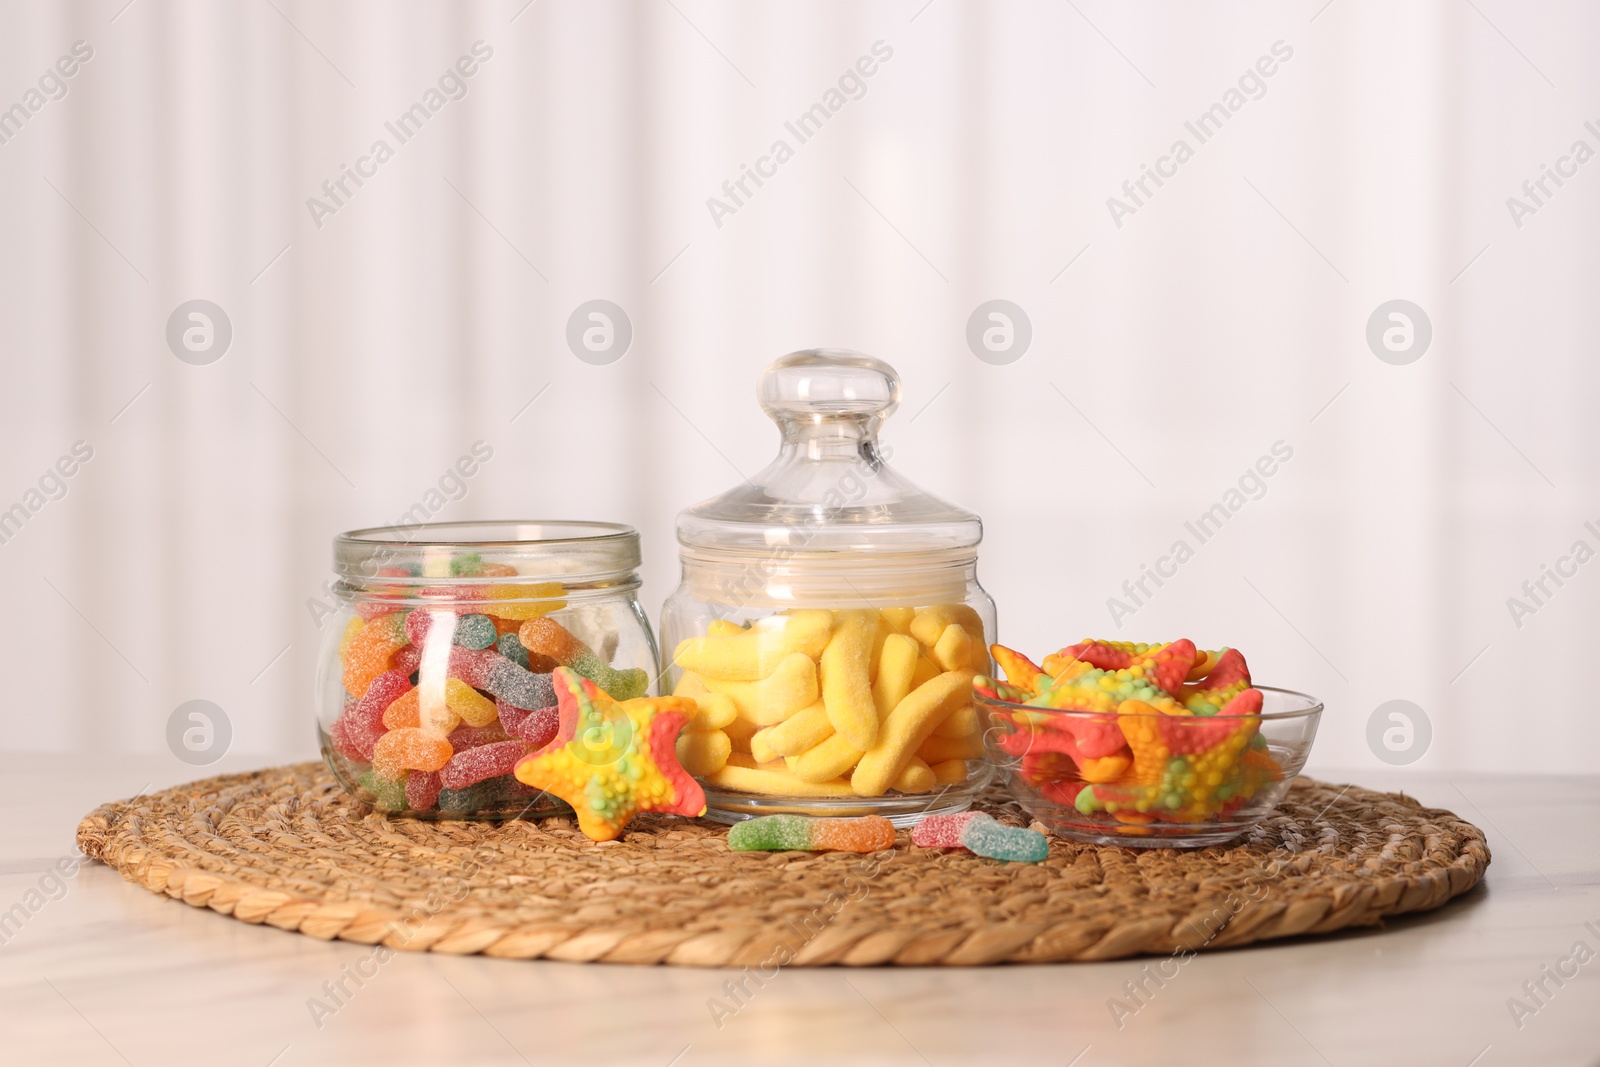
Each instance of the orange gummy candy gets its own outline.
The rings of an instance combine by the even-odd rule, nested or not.
[[[388,731],[376,743],[373,760],[373,768],[382,778],[399,779],[405,770],[439,771],[448,763],[453,753],[452,746],[444,735],[434,731],[417,728],[402,728]]]

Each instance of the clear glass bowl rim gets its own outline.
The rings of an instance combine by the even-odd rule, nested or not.
[[[1173,720],[1187,720],[1191,716],[1171,716],[1163,714],[1124,714],[1115,711],[1105,712],[1076,709],[1054,709],[996,699],[974,692],[974,701],[982,706],[1007,710],[1016,710],[1082,719],[1091,721],[1116,722],[1122,719]],[[1279,721],[1320,716],[1325,706],[1320,700],[1304,692],[1272,686],[1255,685],[1250,686],[1264,693],[1273,693],[1305,702],[1306,706],[1283,711],[1266,712],[1237,716],[1192,716],[1198,721],[1213,721],[1219,718],[1234,718],[1264,721]]]

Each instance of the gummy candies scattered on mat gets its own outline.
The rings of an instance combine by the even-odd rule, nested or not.
[[[565,607],[559,585],[518,581],[514,568],[462,553],[440,574],[441,585],[421,590],[440,604],[409,609],[380,597],[358,603],[340,643],[344,711],[329,729],[329,743],[378,811],[463,816],[477,813],[547,812],[559,808],[549,797],[559,796],[578,810],[580,827],[591,836],[614,837],[636,810],[678,810],[696,816],[704,806],[697,787],[676,762],[678,730],[698,712],[692,699],[643,697],[650,675],[640,668],[618,669],[548,614]],[[589,773],[553,778],[547,784],[535,771],[519,780],[519,767],[543,766],[563,747],[591,745],[568,762]],[[581,691],[585,708],[622,709],[600,714],[574,741],[577,711],[569,719],[561,710]],[[592,750],[593,725],[604,725],[604,714],[620,714],[609,754]],[[505,578],[504,584],[449,584],[450,577]],[[418,576],[411,569],[389,569],[379,576]]]
[[[1235,648],[1204,652],[1183,638],[1163,645],[1086,640],[1044,658],[1042,666],[1004,645],[990,646],[995,660],[1007,676],[1004,682],[978,677],[973,686],[982,695],[1014,706],[989,708],[1000,729],[994,739],[1002,751],[1018,760],[1018,777],[1049,800],[1136,827],[1160,821],[1194,823],[1233,812],[1282,772],[1258,732],[1264,695],[1253,687],[1245,659]]]

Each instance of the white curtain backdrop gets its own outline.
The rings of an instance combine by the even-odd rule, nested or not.
[[[1368,718],[1386,700],[1413,701],[1432,725],[1418,769],[1590,772],[1600,735],[1590,693],[1600,593],[1599,545],[1594,284],[1600,176],[1600,113],[1593,5],[1347,0],[1212,5],[1076,3],[378,2],[104,0],[0,7],[0,218],[0,510],[16,504],[0,550],[4,749],[164,752],[167,718],[184,700],[213,700],[231,719],[234,754],[310,753],[316,620],[334,532],[389,521],[429,498],[454,461],[481,440],[493,454],[435,518],[557,517],[623,520],[643,533],[646,610],[653,615],[677,579],[673,515],[764,465],[777,439],[752,397],[759,368],[786,351],[829,344],[874,353],[902,372],[906,402],[885,433],[907,475],[985,517],[980,576],[999,604],[1001,640],[1037,655],[1087,636],[1239,646],[1262,682],[1311,691],[1328,702],[1314,763],[1376,767]],[[633,333],[622,359],[595,366],[568,349],[568,316],[596,298],[623,308]],[[995,366],[968,347],[968,318],[996,298],[1023,309],[1032,339],[1019,359]],[[1432,341],[1412,363],[1385,363],[1368,344],[1368,318],[1391,299],[1423,309]],[[168,319],[193,299],[220,307],[232,331],[222,358],[196,365],[173,354]],[[1229,517],[1203,544],[1186,526],[1219,502]],[[820,102],[828,119],[803,142],[786,126]],[[387,126],[420,102],[426,120],[402,142]],[[722,187],[759,165],[770,175],[731,198]]]

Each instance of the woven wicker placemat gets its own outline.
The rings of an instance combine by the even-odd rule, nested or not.
[[[896,849],[871,856],[836,853],[733,853],[726,846],[726,828],[698,821],[643,815],[620,840],[597,845],[580,835],[570,817],[496,823],[392,820],[370,812],[343,792],[320,762],[209,779],[101,807],[81,821],[78,846],[138,885],[232,917],[323,938],[447,953],[583,961],[767,968],[792,965],[962,965],[1104,959],[1207,948],[1377,924],[1383,917],[1438,907],[1478,883],[1490,859],[1483,832],[1448,811],[1424,808],[1407,797],[1300,779],[1266,822],[1233,845],[1193,851],[1082,846],[1055,839],[1043,864],[1012,864],[916,848],[902,830]],[[1023,826],[1027,819],[996,787],[979,804],[1003,821]]]

